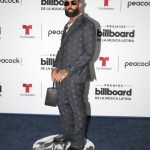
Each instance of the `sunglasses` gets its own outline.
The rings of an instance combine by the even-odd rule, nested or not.
[[[78,2],[74,0],[70,2],[69,1],[65,1],[64,4],[64,6],[69,6],[71,2],[71,5],[77,5],[78,3]]]

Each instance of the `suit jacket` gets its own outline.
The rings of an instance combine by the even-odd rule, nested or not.
[[[68,78],[75,82],[84,82],[89,81],[91,77],[90,73],[90,69],[89,64],[93,57],[95,51],[96,39],[96,28],[94,23],[82,14],[75,20],[75,21],[66,34],[67,23],[66,25],[65,25],[62,36],[61,41],[61,45],[59,50],[57,53],[56,58],[54,62],[53,67],[57,67],[59,69],[63,69],[63,68],[67,69],[69,73],[67,77],[65,78]]]

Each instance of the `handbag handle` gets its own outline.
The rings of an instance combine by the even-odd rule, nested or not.
[[[54,80],[53,83],[53,89],[57,88],[56,82]]]

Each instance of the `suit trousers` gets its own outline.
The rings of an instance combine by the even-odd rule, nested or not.
[[[64,130],[64,135],[69,138],[69,139],[71,142],[71,146],[81,149],[84,147],[85,141],[85,136],[86,118],[87,117],[86,110],[86,106],[84,101],[84,97],[85,83],[75,83],[73,80],[66,78],[58,85],[58,106],[62,123]]]

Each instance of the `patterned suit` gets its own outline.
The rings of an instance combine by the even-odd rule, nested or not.
[[[76,148],[83,148],[85,143],[84,142],[85,131],[86,121],[86,112],[84,100],[84,96],[85,82],[89,81],[91,77],[90,72],[89,63],[92,59],[95,51],[96,37],[96,31],[95,24],[82,14],[78,17],[70,28],[66,34],[67,23],[66,25],[65,25],[61,41],[61,46],[57,54],[53,67],[57,67],[58,69],[62,69],[66,68],[69,73],[67,77],[59,84],[58,85],[59,96],[58,101],[58,106],[64,129],[64,133],[71,141],[72,146]]]

